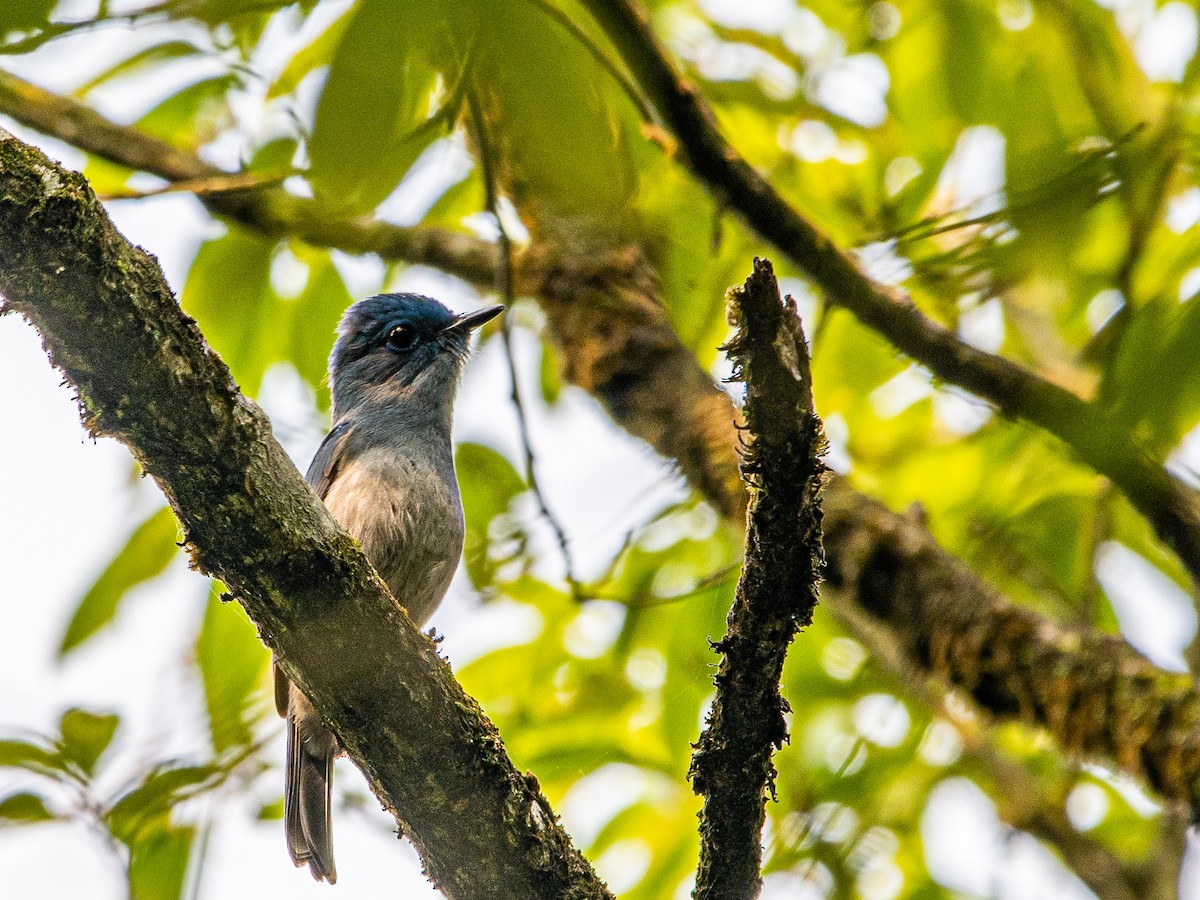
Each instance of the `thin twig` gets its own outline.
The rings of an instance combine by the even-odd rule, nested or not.
[[[295,173],[290,171],[277,173],[258,173],[246,171],[191,180],[176,181],[155,189],[140,191],[132,190],[97,193],[98,200],[106,201],[140,199],[158,196],[171,193],[189,193],[199,196],[209,196],[222,193],[255,189],[260,187],[278,185]]]
[[[540,511],[554,532],[564,562],[565,576],[572,598],[578,603],[584,599],[580,585],[574,574],[574,567],[565,530],[549,508],[536,475],[536,461],[528,426],[528,421],[520,390],[511,333],[512,325],[510,314],[502,318],[501,332],[511,383],[511,399],[516,411],[520,436],[524,454],[526,479],[536,499]],[[513,309],[515,298],[511,241],[500,214],[498,193],[495,174],[495,160],[476,95],[468,90],[467,100],[473,133],[478,146],[485,191],[486,207],[496,221],[500,254],[497,270],[498,291],[509,311]]]

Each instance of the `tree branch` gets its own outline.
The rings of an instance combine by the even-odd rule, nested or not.
[[[997,717],[1022,720],[1046,729],[1066,753],[1091,758],[1103,758],[1128,773],[1140,776],[1161,796],[1200,809],[1200,696],[1190,676],[1159,670],[1120,639],[1087,628],[1061,626],[1008,601],[981,583],[970,569],[941,548],[921,524],[892,513],[875,501],[843,491],[829,494],[826,501],[826,535],[831,551],[827,576],[830,585],[851,594],[865,611],[890,625],[893,638],[917,664],[970,696],[980,706]]]
[[[194,322],[180,311],[154,260],[117,233],[82,176],[67,171],[0,130],[0,290],[6,311],[18,312],[37,327],[53,362],[75,387],[88,430],[121,439],[162,488],[182,524],[194,565],[226,583],[258,625],[263,640],[281,656],[287,675],[303,688],[419,852],[434,883],[451,898],[606,898],[610,895],[565,835],[533,777],[515,771],[493,726],[455,681],[430,640],[418,633],[349,537],[336,525],[277,444],[262,411],[238,392],[225,365],[205,344]]]
[[[1002,357],[982,351],[959,340],[951,330],[925,316],[905,293],[874,282],[848,253],[792,206],[719,133],[712,110],[696,87],[684,79],[651,29],[648,13],[632,0],[583,0],[584,4],[608,35],[679,145],[689,170],[759,235],[774,245],[823,289],[829,302],[842,307],[941,378],[990,401],[1005,417],[1025,419],[1063,440],[1087,463],[1113,481],[1154,527],[1159,536],[1176,551],[1194,576],[1200,579],[1200,497],[1149,457],[1127,434],[1110,434],[1098,409],[1067,390]]]
[[[761,892],[761,841],[767,791],[774,793],[773,753],[788,739],[784,715],[789,708],[778,687],[787,651],[798,629],[811,624],[823,559],[819,491],[825,468],[819,457],[825,445],[820,423],[813,410],[808,350],[793,300],[782,302],[770,263],[759,259],[743,288],[730,291],[730,312],[739,329],[728,349],[747,388],[746,413],[749,438],[742,453],[741,471],[751,494],[746,534],[745,561],[729,615],[727,635],[714,647],[724,655],[715,681],[717,694],[688,771],[696,792],[705,796],[700,818],[700,860],[694,897],[698,900],[752,900]]]
[[[433,266],[480,286],[493,286],[498,262],[497,247],[466,234],[429,226],[406,228],[366,217],[343,219],[329,215],[317,201],[298,197],[277,186],[201,194],[198,199],[215,215],[227,218],[270,236],[296,238],[317,246],[338,249],[353,254],[374,253],[383,258]],[[0,111],[23,124],[104,159],[178,183],[196,182],[202,184],[234,175],[131,127],[115,124],[79,102],[59,96],[0,70]]]

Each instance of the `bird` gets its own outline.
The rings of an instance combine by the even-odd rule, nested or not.
[[[469,334],[504,310],[498,304],[457,315],[434,298],[411,293],[383,293],[352,304],[342,317],[328,366],[332,401],[331,428],[313,457],[306,478],[336,521],[351,535],[418,628],[423,626],[443,599],[461,555],[465,532],[462,505],[454,467],[451,428],[457,385],[469,354]],[[341,748],[305,695],[288,679],[276,659],[273,663],[275,706],[286,721],[285,833],[290,856],[297,867],[308,866],[315,880],[336,883],[331,827],[331,767]]]

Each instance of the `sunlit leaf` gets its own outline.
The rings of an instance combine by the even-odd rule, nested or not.
[[[462,443],[456,448],[455,461],[458,480],[462,494],[467,532],[464,551],[467,570],[475,584],[481,586],[490,582],[495,563],[488,559],[489,527],[493,519],[507,511],[513,499],[525,490],[524,480],[504,457],[486,446],[472,443]]]
[[[316,194],[333,208],[349,211],[369,210],[386,197],[428,144],[445,130],[441,127],[424,127],[434,111],[432,95],[439,73],[431,57],[440,47],[453,46],[439,35],[445,26],[441,3],[398,4],[390,0],[361,0],[340,35],[316,112],[309,149],[312,165],[310,175]]]
[[[178,552],[178,524],[170,509],[164,506],[139,525],[77,605],[58,648],[59,656],[64,655],[87,640],[112,621],[122,600],[131,589],[161,574]]]
[[[51,821],[58,818],[47,806],[44,798],[37,794],[29,792],[18,792],[7,796],[0,800],[0,826],[7,823],[14,824],[31,824],[40,822]]]
[[[262,682],[269,654],[258,638],[257,631],[239,604],[220,602],[220,588],[214,588],[210,593],[196,648],[197,661],[203,685],[213,748],[218,755],[233,747],[251,744],[256,700],[262,701],[263,697],[255,695]]]
[[[239,229],[232,229],[224,236],[204,243],[192,264],[181,298],[184,309],[197,319],[208,341],[220,355],[244,390],[252,394],[256,392],[281,336],[277,311],[279,302],[270,285],[270,267],[276,241]]]
[[[93,773],[96,763],[110,743],[120,721],[118,716],[113,714],[99,714],[73,707],[65,712],[60,721],[61,742],[63,755],[89,775]]]
[[[35,773],[61,779],[70,775],[66,762],[60,753],[43,744],[15,739],[0,739],[0,768],[7,767],[23,769]]]
[[[180,801],[212,789],[221,783],[226,773],[216,765],[190,766],[177,766],[169,764],[155,769],[136,787],[119,798],[105,814],[105,822],[114,838],[131,847],[135,847],[143,840],[167,828],[172,808]]]
[[[237,75],[227,74],[207,78],[190,85],[163,101],[135,122],[139,130],[179,147],[194,149],[210,141],[225,123],[227,115],[226,94],[237,82]]]
[[[142,837],[131,849],[129,869],[130,900],[181,900],[192,846],[195,836],[195,829],[190,827],[170,827]]]

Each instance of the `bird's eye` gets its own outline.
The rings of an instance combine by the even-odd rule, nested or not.
[[[388,347],[395,351],[407,351],[415,347],[419,340],[419,336],[415,329],[407,325],[398,325],[391,330],[386,341]]]

